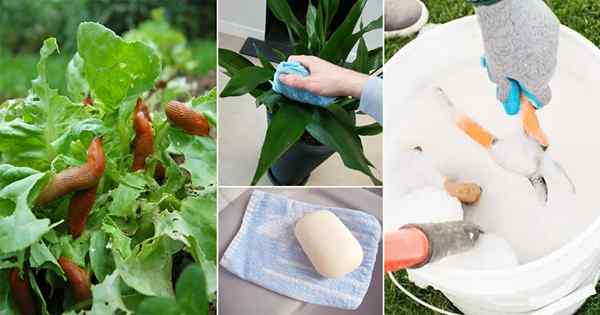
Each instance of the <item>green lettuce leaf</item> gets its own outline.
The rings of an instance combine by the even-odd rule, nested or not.
[[[117,35],[111,30],[97,23],[87,22],[80,24],[77,35],[78,49],[80,55],[84,62],[84,69],[85,77],[96,97],[104,103],[108,109],[113,110],[125,99],[129,97],[135,97],[152,88],[161,70],[161,63],[160,58],[155,49],[139,41],[127,42]]]

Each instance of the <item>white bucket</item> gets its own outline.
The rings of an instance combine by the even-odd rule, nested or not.
[[[440,290],[464,313],[475,315],[500,314],[572,314],[593,294],[600,266],[600,209],[596,206],[600,191],[596,181],[600,174],[600,146],[598,139],[600,133],[600,50],[579,34],[565,27],[561,31],[557,72],[551,85],[554,95],[552,103],[540,112],[539,118],[551,141],[550,154],[564,166],[577,187],[577,195],[567,202],[557,206],[556,201],[550,200],[548,209],[560,206],[564,211],[546,211],[540,207],[527,181],[506,173],[493,164],[485,152],[457,130],[429,103],[423,103],[421,97],[435,86],[443,87],[456,104],[500,137],[517,128],[519,119],[507,117],[495,97],[495,89],[477,62],[484,51],[476,18],[471,16],[439,26],[421,35],[396,54],[385,66],[385,149],[384,164],[386,183],[384,198],[385,215],[400,216],[408,224],[416,214],[396,206],[399,188],[406,184],[397,170],[398,151],[420,144],[439,170],[445,175],[475,181],[483,186],[484,193],[479,204],[471,208],[465,208],[465,218],[506,239],[516,251],[521,265],[509,269],[480,271],[459,269],[432,272],[426,268],[410,272],[411,279],[420,285],[430,285]],[[549,198],[564,193],[559,184],[549,181]],[[524,226],[531,226],[535,232],[530,239]],[[424,109],[414,109],[422,106],[431,106]],[[427,112],[427,119],[423,118],[423,111]]]

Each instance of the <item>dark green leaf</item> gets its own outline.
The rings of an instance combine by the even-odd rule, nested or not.
[[[313,53],[317,53],[320,48],[320,42],[319,31],[322,31],[322,28],[320,26],[321,21],[317,19],[317,10],[313,4],[309,2],[309,3],[306,15],[306,25],[307,35],[309,40],[308,42],[309,50]]]
[[[353,130],[345,126],[333,117],[331,113],[325,110],[321,110],[314,113],[310,122],[306,127],[310,134],[320,142],[333,148],[339,153],[345,165],[349,168],[360,171],[370,177],[372,182],[377,185],[381,185],[381,181],[374,176],[370,168],[371,163],[367,159],[364,154],[361,141],[358,136],[354,134]]]
[[[359,126],[355,128],[355,131],[358,135],[369,136],[380,134],[383,130],[382,131],[382,127],[378,122],[377,124],[376,122],[371,124],[363,126]]]
[[[355,124],[355,120],[354,113],[349,112],[336,103],[333,103],[326,106],[325,107],[336,119],[347,127],[352,128],[354,128]]]
[[[276,18],[281,21],[290,29],[296,34],[302,43],[307,43],[307,34],[306,30],[296,17],[294,13],[289,6],[288,1],[276,0],[267,0],[267,4],[269,8]]]
[[[279,104],[283,98],[285,97],[280,94],[277,93],[272,90],[269,90],[265,92],[256,97],[256,103],[257,107],[264,104],[269,110],[269,112],[274,112],[274,108],[275,108],[277,104]]]
[[[318,5],[322,5],[323,9],[324,23],[324,32],[326,33],[328,28],[330,25],[337,12],[339,5],[339,0],[321,0]]]
[[[221,97],[238,96],[251,92],[261,84],[269,81],[273,76],[273,72],[260,67],[253,66],[242,69],[232,76],[220,95]]]
[[[338,63],[344,62],[352,49],[363,35],[371,31],[382,27],[383,21],[382,17],[381,17],[369,23],[366,27],[362,28],[357,32],[352,34],[351,32],[343,37],[338,37],[334,38],[335,34],[330,38],[321,52],[321,56],[325,59],[324,55],[332,59],[327,59],[333,62]]]
[[[274,74],[275,70],[275,69],[268,59],[256,46],[254,46],[257,56],[261,63],[264,68],[270,71]]]
[[[179,308],[175,299],[170,298],[156,297],[151,297],[145,299],[139,306],[137,310],[136,314],[143,315],[182,315],[181,311]]]
[[[280,62],[286,61],[288,58],[288,56],[280,50],[275,48],[272,48],[272,52],[276,55]]]
[[[206,279],[201,267],[195,264],[191,264],[184,270],[176,284],[176,299],[179,306],[182,311],[189,315],[204,315],[208,313],[208,305],[206,289]]]
[[[234,75],[242,69],[254,66],[253,63],[246,58],[239,54],[233,51],[227,49],[219,48],[219,65],[225,69],[227,73],[226,74],[230,76]]]
[[[348,53],[341,52],[342,44],[350,38],[355,27],[361,15],[363,9],[366,3],[366,0],[358,0],[353,6],[343,22],[336,30],[329,39],[320,53],[320,57],[333,63],[337,64],[345,59]]]
[[[368,74],[369,72],[369,58],[368,54],[369,54],[364,38],[361,37],[359,41],[356,58],[355,59],[353,63],[353,68],[354,70],[359,72]]]
[[[368,65],[369,73],[371,73],[379,69],[383,66],[383,47],[379,47],[377,48],[369,51],[368,56],[369,62],[368,60],[369,66]]]
[[[279,109],[273,116],[267,130],[256,170],[251,185],[255,185],[258,181],[265,173],[270,166],[274,163],[301,137],[310,118],[310,112],[306,107],[290,102],[282,105]]]

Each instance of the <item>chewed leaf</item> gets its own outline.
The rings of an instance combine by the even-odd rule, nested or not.
[[[84,76],[84,71],[83,67],[84,63],[83,60],[77,52],[73,57],[68,64],[66,74],[66,79],[67,89],[72,100],[76,102],[80,102],[88,95],[89,91],[89,86]]]
[[[83,59],[85,76],[91,88],[97,97],[110,109],[115,109],[125,98],[139,95],[152,87],[160,72],[161,68],[160,58],[155,50],[142,42],[127,42],[117,35],[111,30],[97,23],[87,22],[80,24],[77,36],[79,53]]]
[[[172,253],[166,243],[167,238],[158,238],[153,240],[148,240],[137,246],[135,251],[126,259],[122,259],[119,255],[115,255],[115,259],[118,272],[126,284],[137,291],[145,295],[168,297],[174,296],[173,288],[171,279],[172,257]]]
[[[92,286],[93,300],[91,314],[115,314],[116,311],[120,311],[129,312],[122,298],[120,287],[120,278],[118,272],[115,271],[104,279],[101,283]]]
[[[170,145],[167,149],[168,153],[181,154],[185,157],[185,162],[180,166],[187,170],[191,175],[192,184],[196,187],[200,186],[205,187],[214,186],[216,183],[216,145],[214,139],[207,137],[198,137],[189,135],[182,131],[176,128],[170,128],[168,134]]]
[[[35,243],[46,233],[52,228],[49,219],[37,219],[31,211],[28,202],[29,194],[33,187],[46,174],[42,173],[37,173],[14,182],[4,187],[0,192],[0,199],[8,200],[14,202],[14,212],[9,216],[0,219],[0,253],[12,253],[30,246]]]

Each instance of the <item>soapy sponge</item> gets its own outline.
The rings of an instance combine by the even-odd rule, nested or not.
[[[291,87],[284,84],[279,80],[279,75],[284,74],[288,74],[299,75],[305,77],[311,73],[302,64],[297,61],[286,61],[279,64],[276,69],[272,83],[272,90],[289,98],[298,102],[310,104],[318,106],[325,106],[333,102],[336,98],[317,95],[305,90]]]

